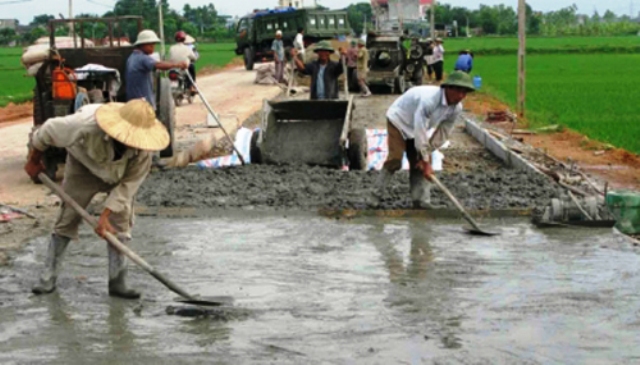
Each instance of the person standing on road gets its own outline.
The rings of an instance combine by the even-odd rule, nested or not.
[[[127,101],[135,99],[143,98],[156,109],[156,100],[153,88],[153,71],[160,70],[166,71],[174,68],[185,69],[188,67],[188,62],[175,63],[159,61],[149,56],[154,53],[155,46],[160,40],[153,30],[144,30],[139,33],[136,41],[134,50],[127,60],[125,73],[126,85],[126,95]]]
[[[298,54],[300,58],[304,61],[305,54],[304,35],[304,28],[300,27],[302,28],[298,28],[298,32],[295,38],[294,43],[294,47],[298,50]]]
[[[62,185],[65,192],[82,207],[86,208],[97,193],[108,192],[104,210],[100,216],[95,232],[103,238],[106,232],[114,233],[125,245],[131,240],[130,232],[133,215],[133,203],[136,193],[148,174],[152,163],[152,151],[161,151],[169,145],[170,137],[164,125],[158,120],[152,107],[145,99],[135,99],[126,103],[91,104],[82,107],[75,114],[50,119],[34,132],[31,139],[32,148],[25,170],[34,180],[43,170],[42,153],[50,147],[66,148],[67,154],[64,179]],[[38,284],[31,290],[38,295],[54,292],[56,288],[56,281],[63,255],[70,241],[78,238],[78,228],[82,218],[74,209],[63,203],[50,239],[43,273]],[[108,250],[109,261],[108,284],[109,295],[129,299],[140,298],[140,293],[126,286],[127,262],[125,257],[109,245]]]
[[[183,31],[177,31],[174,37],[177,43],[171,46],[169,50],[169,60],[174,63],[189,63],[188,71],[193,80],[195,81],[195,68],[193,65],[197,58],[192,48],[188,46],[184,43],[188,35]],[[194,86],[192,85],[190,80],[187,78],[185,81],[186,85],[190,90],[191,92],[195,92]]]
[[[361,93],[363,97],[368,97],[372,95],[369,88],[367,84],[367,76],[369,69],[369,51],[367,50],[365,42],[359,39],[358,44],[357,72],[357,78]]]
[[[434,60],[433,55],[433,49],[435,46],[431,38],[427,38],[428,47],[429,47],[431,51],[431,55],[424,56],[425,63],[427,68],[427,75],[430,83],[431,82],[433,81],[434,72],[433,67]]]
[[[473,67],[473,57],[471,51],[467,50],[462,50],[464,51],[460,51],[459,56],[456,62],[454,69],[456,71],[461,71],[469,74],[472,71]]]
[[[448,139],[455,122],[462,111],[462,100],[466,97],[467,93],[475,91],[471,78],[468,74],[458,71],[452,73],[446,81],[440,86],[419,86],[412,88],[394,102],[387,112],[388,156],[377,182],[373,201],[379,205],[392,175],[401,168],[403,156],[405,151],[410,165],[410,190],[414,208],[433,209],[439,208],[430,203],[430,186],[429,182],[433,173],[430,159],[432,151],[440,148]]]
[[[347,77],[349,89],[350,91],[355,90],[355,87],[358,83],[356,72],[358,65],[358,43],[355,39],[351,41],[350,47],[347,51],[346,57],[347,71]]]
[[[335,62],[330,60],[330,56],[335,52],[329,41],[320,41],[317,45],[314,51],[318,56],[318,60],[305,64],[297,57],[297,51],[295,48],[291,50],[291,54],[294,58],[298,70],[307,75],[311,75],[311,85],[310,100],[316,100],[339,99],[339,87],[338,78],[343,72],[343,68],[341,62]],[[339,50],[340,57],[345,57],[346,53],[341,47]]]
[[[280,83],[284,82],[284,76],[285,54],[284,45],[282,39],[282,31],[278,30],[276,33],[271,49],[273,53],[275,65],[275,78],[276,82]]]
[[[433,50],[433,62],[432,66],[435,73],[436,79],[437,82],[441,82],[443,78],[444,62],[444,55],[445,51],[443,45],[443,40],[440,38],[436,38],[436,44]]]

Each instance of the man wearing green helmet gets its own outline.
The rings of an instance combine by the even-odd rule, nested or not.
[[[330,56],[335,52],[329,41],[320,41],[314,51],[318,56],[318,60],[305,64],[297,57],[298,51],[294,48],[290,51],[299,71],[312,77],[310,97],[311,100],[323,100],[338,99],[338,90],[339,92],[338,78],[343,72],[343,68],[341,64],[330,60]],[[339,50],[340,57],[345,57],[346,53],[341,47]]]
[[[414,208],[433,209],[438,208],[430,203],[430,181],[433,174],[430,158],[433,151],[440,148],[447,141],[456,120],[462,112],[462,101],[469,92],[475,91],[471,77],[464,72],[456,71],[451,74],[441,86],[421,86],[412,88],[394,102],[387,112],[388,148],[388,156],[377,182],[374,194],[374,201],[379,204],[392,174],[401,169],[403,156],[406,151],[410,166],[410,180],[411,196]]]

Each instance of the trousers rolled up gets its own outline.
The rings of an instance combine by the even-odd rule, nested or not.
[[[367,84],[366,80],[367,76],[366,72],[357,71],[357,80],[361,93],[365,95],[369,95],[370,94],[370,90]]]
[[[422,203],[430,204],[430,197],[431,183],[423,177],[423,172],[417,166],[418,162],[420,161],[414,139],[405,139],[400,130],[387,120],[387,127],[388,135],[387,139],[388,147],[388,155],[383,167],[387,174],[393,174],[402,168],[402,163],[405,152],[410,166],[410,183],[411,197],[414,205],[418,205]]]

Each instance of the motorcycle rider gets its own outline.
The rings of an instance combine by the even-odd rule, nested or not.
[[[187,37],[187,33],[181,30],[175,33],[175,38],[176,44],[170,47],[169,53],[169,57],[170,61],[178,63],[183,62],[188,62],[189,66],[188,71],[194,81],[196,79],[194,62],[195,62],[197,58],[191,47],[188,46],[184,43]],[[192,93],[196,90],[187,77],[185,80],[185,85],[189,88]]]

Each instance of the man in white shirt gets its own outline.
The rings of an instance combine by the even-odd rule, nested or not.
[[[298,50],[298,54],[301,59],[304,63],[305,50],[304,41],[304,28],[300,27],[299,29],[298,27],[298,33],[295,38],[294,43],[294,47]]]
[[[401,168],[403,156],[405,151],[410,164],[410,180],[411,196],[414,208],[433,209],[438,208],[430,203],[430,186],[428,182],[433,174],[430,159],[433,150],[438,149],[447,141],[456,120],[462,111],[462,101],[468,93],[475,90],[472,80],[468,74],[458,71],[452,73],[442,86],[421,86],[412,88],[394,102],[387,112],[388,148],[388,156],[377,182],[373,200],[379,203],[383,196],[387,185],[393,174]],[[433,129],[433,133],[428,132]]]
[[[441,82],[443,78],[444,60],[444,55],[445,51],[443,45],[443,40],[440,38],[436,38],[435,45],[433,49],[432,62],[432,67],[435,73],[437,82]]]

